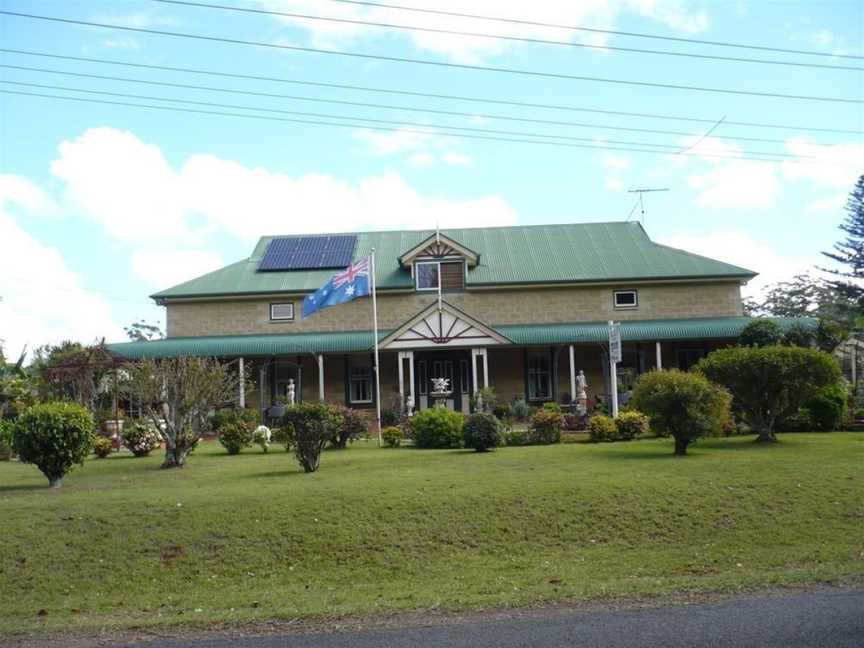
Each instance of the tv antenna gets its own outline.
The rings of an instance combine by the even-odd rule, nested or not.
[[[633,214],[637,205],[639,206],[641,215],[640,220],[644,226],[645,220],[645,210],[643,197],[645,193],[670,191],[669,188],[641,188],[637,189],[628,190],[628,193],[634,193],[638,194],[638,198],[626,220],[629,221]]]

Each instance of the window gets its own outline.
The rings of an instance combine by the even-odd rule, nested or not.
[[[425,261],[414,264],[415,272],[416,287],[417,291],[430,290],[438,290],[440,284],[442,291],[449,291],[464,290],[465,282],[465,276],[464,261]]]
[[[370,366],[351,366],[349,376],[349,398],[351,403],[372,403],[372,371]]]
[[[613,292],[613,304],[615,309],[633,309],[638,308],[638,295],[636,290],[617,290]]]
[[[552,388],[550,365],[550,357],[548,353],[544,352],[533,353],[528,356],[528,396],[529,400],[549,400],[552,396]]]
[[[416,288],[418,291],[427,290],[438,290],[439,284],[439,266],[438,262],[424,262],[415,264]]]
[[[294,302],[287,302],[285,303],[270,303],[270,317],[271,321],[279,321],[294,320]]]

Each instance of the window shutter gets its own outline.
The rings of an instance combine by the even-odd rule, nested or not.
[[[464,290],[464,266],[462,262],[441,262],[441,282],[442,290]]]

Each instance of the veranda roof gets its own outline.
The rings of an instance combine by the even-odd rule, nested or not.
[[[188,356],[228,357],[249,356],[294,355],[308,353],[344,353],[369,351],[373,346],[373,333],[369,331],[288,334],[182,337],[142,342],[130,342],[107,345],[110,350],[128,359],[157,358]],[[706,318],[626,321],[621,323],[621,336],[623,342],[641,342],[697,339],[735,339],[752,319],[747,317]],[[601,343],[607,340],[607,322],[575,322],[568,323],[495,326],[495,330],[518,346]],[[814,329],[818,323],[814,318],[769,318],[776,322],[785,330],[797,323]],[[379,332],[379,339],[386,337],[391,331],[383,330]]]

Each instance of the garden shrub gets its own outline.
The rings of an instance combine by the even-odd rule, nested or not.
[[[580,443],[584,441],[584,434],[579,434],[565,433],[561,435],[561,444],[571,444]]]
[[[485,413],[492,413],[498,406],[498,397],[494,387],[483,387],[471,398],[471,403],[472,409]],[[482,410],[477,406],[482,404]]]
[[[333,406],[334,412],[339,414],[341,420],[331,441],[332,448],[340,449],[344,449],[350,441],[351,443],[357,438],[368,433],[368,420],[364,413],[359,410],[339,405],[341,406]]]
[[[528,432],[526,429],[519,427],[512,427],[505,431],[504,438],[504,444],[507,446],[524,446],[529,445],[530,441],[528,436]]]
[[[242,449],[251,446],[253,441],[254,431],[248,424],[239,420],[231,422],[223,423],[220,427],[218,439],[220,443],[226,450],[229,455],[234,455],[239,454]]]
[[[529,418],[531,410],[524,398],[517,397],[512,402],[510,406],[510,416],[515,419],[523,422]]]
[[[823,389],[815,396],[807,401],[802,408],[807,414],[812,424],[811,430],[826,431],[831,431],[839,429],[846,415],[847,403],[846,392],[841,384],[834,383]]]
[[[567,431],[583,431],[587,429],[587,415],[575,413],[566,413],[564,417],[562,428]]]
[[[259,445],[264,453],[268,453],[272,435],[271,430],[267,426],[259,425],[254,429],[252,442]]]
[[[9,461],[13,455],[12,445],[13,425],[12,421],[0,420],[0,461]]]
[[[385,446],[392,448],[399,447],[404,437],[402,429],[396,426],[389,426],[382,429],[381,433],[382,441]]]
[[[500,420],[504,420],[506,418],[510,415],[510,409],[508,406],[499,404],[495,406],[492,410],[493,415]]]
[[[464,447],[471,448],[479,452],[484,452],[502,445],[502,424],[498,418],[491,414],[479,412],[467,417],[463,429],[463,439]]]
[[[253,430],[259,424],[259,413],[255,410],[243,408],[244,409],[225,409],[216,411],[209,419],[211,429],[214,433],[219,434],[224,426],[231,424],[240,423]]]
[[[320,464],[320,456],[325,444],[334,437],[341,418],[340,414],[330,406],[319,403],[301,403],[287,407],[282,419],[282,423],[299,464],[306,473],[316,472]]]
[[[685,455],[688,446],[703,436],[719,434],[730,417],[730,396],[725,390],[713,384],[703,375],[697,372],[686,372],[673,369],[649,372],[640,376],[633,391],[630,403],[637,409],[647,414],[650,418],[651,429],[661,435],[670,435],[675,438],[675,455]]]
[[[771,346],[780,344],[783,338],[783,331],[777,323],[771,320],[765,319],[755,319],[744,328],[739,336],[739,345],[747,347],[758,347]]]
[[[13,434],[13,449],[23,463],[33,463],[47,477],[52,488],[59,487],[63,478],[75,464],[82,465],[90,450],[94,440],[94,421],[91,413],[85,408],[76,404],[61,402],[34,405],[24,411],[15,423]]]
[[[815,329],[811,328],[800,322],[797,322],[788,327],[782,338],[782,344],[786,346],[795,346],[807,348],[811,347],[815,344],[816,333]]]
[[[291,448],[291,437],[286,428],[282,427],[273,427],[271,430],[271,441],[283,445],[287,453]]]
[[[840,377],[840,369],[835,359],[824,351],[796,347],[768,346],[759,348],[749,347],[734,347],[714,351],[698,363],[697,369],[714,382],[724,386],[732,395],[736,414],[758,433],[758,441],[776,441],[775,425],[792,416],[810,399],[822,389],[838,382]]]
[[[616,441],[618,434],[618,430],[614,419],[603,414],[599,414],[591,417],[588,423],[588,431],[591,442],[607,442]]]
[[[123,444],[137,457],[145,457],[153,450],[160,446],[161,438],[150,421],[143,420],[130,420],[125,422],[122,433]]]
[[[547,402],[543,404],[541,409],[544,410],[555,413],[562,413],[561,405],[555,402]]]
[[[559,443],[561,435],[561,428],[564,422],[564,418],[560,411],[560,407],[553,403],[548,403],[538,410],[532,416],[529,428],[528,435],[529,442],[534,445],[543,445]],[[558,407],[557,411],[552,407],[547,407],[546,405]]]
[[[443,407],[433,407],[421,411],[412,417],[410,423],[411,433],[415,446],[422,448],[456,448],[461,447],[464,418],[461,413],[449,410]]]
[[[397,426],[400,420],[400,414],[395,409],[382,409],[381,416],[381,422],[382,428]]]
[[[97,458],[106,458],[113,452],[114,448],[111,438],[104,436],[97,436],[93,443],[93,451]]]
[[[629,410],[621,412],[615,422],[617,430],[617,440],[621,440],[625,441],[634,439],[648,434],[649,430],[649,420],[647,416],[641,412],[634,410]]]

